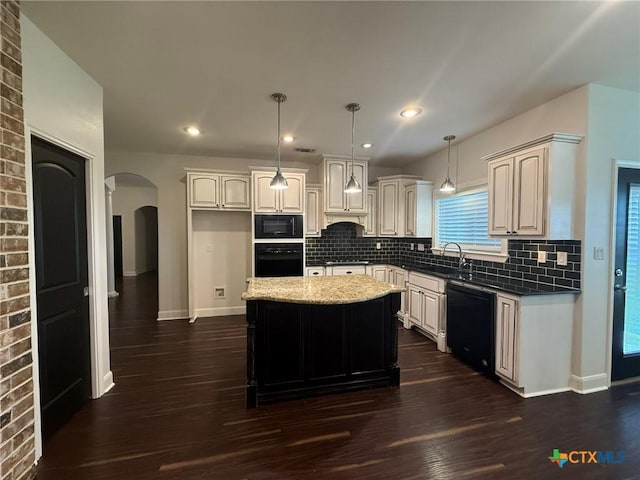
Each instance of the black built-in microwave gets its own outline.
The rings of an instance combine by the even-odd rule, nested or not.
[[[255,227],[254,234],[256,239],[286,239],[303,238],[303,215],[264,215],[255,215]]]

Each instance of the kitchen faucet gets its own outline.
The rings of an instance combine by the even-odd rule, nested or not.
[[[448,245],[452,244],[456,246],[458,246],[457,247],[459,251],[459,267],[460,269],[464,268],[467,264],[464,253],[463,254],[461,246],[458,243],[454,242],[448,242],[444,244],[444,245],[441,249],[441,256],[443,256],[444,258],[445,251]]]

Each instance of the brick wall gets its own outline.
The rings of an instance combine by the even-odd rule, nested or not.
[[[0,378],[0,479],[5,480],[26,480],[34,477],[34,426],[31,329],[29,289],[27,205],[25,174],[25,145],[22,100],[22,67],[20,25],[19,20],[20,11],[18,2],[2,0],[0,4],[0,107]]]

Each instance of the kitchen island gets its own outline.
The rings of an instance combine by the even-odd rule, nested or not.
[[[400,308],[400,295],[404,287],[382,282],[365,275],[351,276],[255,278],[249,279],[247,291],[241,296],[247,303],[247,407],[288,399],[378,387],[399,385],[399,368],[397,364],[397,328],[395,315]]]

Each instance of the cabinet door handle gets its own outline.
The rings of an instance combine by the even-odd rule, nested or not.
[[[512,231],[511,234],[513,235],[515,235],[519,232],[515,231]]]

